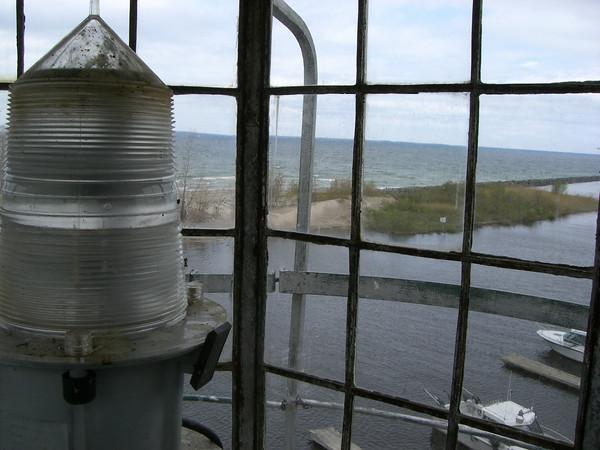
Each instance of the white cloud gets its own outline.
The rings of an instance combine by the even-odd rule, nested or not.
[[[551,150],[570,152],[595,153],[600,144],[600,130],[597,124],[600,117],[599,94],[584,94],[553,95],[483,96],[481,101],[480,144],[485,146]]]
[[[484,4],[483,75],[486,81],[534,82],[600,79],[600,5],[597,0],[529,0],[486,0]],[[368,75],[371,82],[400,82],[464,81],[469,73],[471,0],[371,0],[369,15]],[[218,4],[188,0],[145,0],[140,2],[138,48],[140,54],[158,74],[171,84],[196,84],[230,86],[235,82],[237,51],[237,0],[223,0]],[[600,145],[597,131],[600,115],[598,95],[574,102],[565,96],[561,101],[524,102],[506,99],[494,106],[493,114],[481,118],[483,122],[495,125],[481,135],[486,144],[582,151]],[[393,96],[369,96],[370,138],[462,143],[468,108],[467,101],[426,101],[424,96],[403,96],[401,103]],[[320,83],[353,84],[355,75],[357,2],[345,0],[316,1],[308,0],[288,0],[311,28],[317,49]],[[64,0],[58,15],[54,3],[43,0],[27,0],[26,63],[30,65],[84,18],[88,11],[88,1]],[[209,101],[178,100],[178,128],[212,132],[234,131],[230,124],[236,112],[213,98]],[[302,84],[302,62],[297,43],[288,31],[275,20],[273,29],[272,80],[274,84]],[[317,131],[320,136],[351,137],[353,130],[354,101],[352,96],[327,96],[319,99],[319,117]],[[15,66],[14,31],[6,17],[14,18],[14,2],[0,2],[0,35],[4,37],[0,46],[0,69]],[[120,0],[101,0],[101,14],[123,39],[127,39],[128,3]],[[282,99],[280,134],[299,134],[301,96]]]
[[[457,145],[466,145],[468,125],[468,96],[459,94],[421,94],[417,95],[371,95],[367,97],[366,139],[399,140],[403,141],[426,142]]]
[[[482,75],[485,80],[496,82],[519,81],[524,82],[599,79],[600,75],[600,29],[597,24],[600,20],[600,2],[588,0],[575,0],[568,2],[556,0],[531,0],[527,2],[516,0],[484,2],[483,41],[483,66]],[[536,67],[522,66],[522,61],[534,60],[538,62]]]
[[[355,82],[356,38],[356,22],[357,8],[355,2],[341,1],[319,2],[304,0],[287,1],[304,20],[311,32],[316,49],[318,64],[318,76],[320,84],[351,84]],[[273,25],[271,77],[273,85],[303,84],[303,72],[301,55],[297,42],[290,32],[275,19]]]
[[[538,67],[540,65],[538,61],[535,61],[529,60],[521,63],[520,66],[526,69],[534,69]]]

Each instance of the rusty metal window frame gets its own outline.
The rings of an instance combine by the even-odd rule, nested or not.
[[[600,272],[598,247],[594,267],[548,263],[481,253],[472,251],[475,182],[478,147],[479,99],[481,95],[571,94],[578,93],[600,93],[600,81],[536,83],[482,83],[481,78],[482,0],[473,0],[471,27],[471,56],[470,81],[463,83],[393,84],[366,84],[366,41],[368,21],[368,0],[358,0],[356,83],[352,85],[329,85],[270,87],[268,91],[271,96],[328,94],[343,94],[354,95],[356,100],[352,186],[351,229],[349,238],[332,237],[294,231],[268,230],[269,236],[315,244],[341,246],[349,249],[349,283],[347,303],[346,332],[345,377],[343,382],[269,364],[265,365],[266,372],[345,393],[342,450],[350,449],[355,397],[373,400],[448,421],[446,449],[456,448],[459,425],[466,425],[534,445],[555,449],[572,449],[593,448],[597,441],[588,440],[594,434],[598,434],[598,422],[594,423],[594,404],[597,411],[600,398],[592,396],[593,386],[598,386],[598,361],[592,361],[592,353],[598,353],[598,314],[600,307],[598,281]],[[573,446],[560,441],[460,414],[459,407],[463,381],[468,321],[471,264],[587,279],[592,279],[594,283],[589,313],[588,338],[584,363],[575,441]],[[469,122],[463,239],[461,251],[436,251],[363,241],[361,235],[361,195],[365,125],[365,102],[367,94],[416,94],[420,93],[465,93],[469,95]],[[461,262],[461,277],[460,300],[456,334],[450,411],[406,399],[363,388],[355,384],[355,372],[360,254],[363,250],[384,252],[442,260]]]
[[[600,80],[580,82],[491,84],[481,82],[482,0],[473,0],[472,17],[470,82],[464,83],[416,84],[366,84],[366,48],[368,0],[358,0],[356,83],[351,85],[328,85],[271,87],[269,82],[272,9],[271,0],[239,0],[238,56],[238,84],[232,88],[201,86],[170,86],[175,95],[197,94],[231,96],[237,100],[236,210],[234,227],[226,229],[195,228],[183,230],[183,236],[231,237],[235,240],[234,283],[233,404],[232,447],[243,449],[260,449],[264,447],[265,413],[265,376],[267,372],[340,392],[345,395],[342,449],[350,449],[354,400],[358,396],[448,421],[447,449],[455,449],[459,424],[554,449],[571,449],[600,448],[600,290],[600,239],[596,239],[594,267],[547,263],[480,253],[471,251],[474,214],[474,191],[478,144],[479,97],[486,94],[504,95],[600,93]],[[462,415],[458,409],[463,380],[469,303],[470,272],[472,264],[588,279],[593,281],[575,441],[573,446],[544,437]],[[362,241],[360,215],[366,95],[374,94],[454,93],[469,93],[470,101],[467,170],[462,251],[456,252],[428,250]],[[460,262],[462,267],[460,304],[456,335],[450,411],[410,400],[362,388],[355,383],[357,314],[360,252],[368,250]],[[269,229],[266,220],[267,163],[269,104],[271,95],[348,94],[356,97],[352,186],[351,233],[349,239]],[[345,380],[341,382],[267,364],[263,361],[267,266],[267,241],[269,237],[289,239],[308,243],[341,246],[349,249],[349,283],[347,304]],[[25,0],[15,0],[16,23],[17,77],[24,72]],[[129,44],[135,50],[137,44],[138,0],[130,0],[129,21]],[[7,91],[10,83],[0,81],[0,91]]]

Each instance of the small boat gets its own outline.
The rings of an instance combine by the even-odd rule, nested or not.
[[[548,342],[551,348],[558,353],[568,358],[579,362],[583,362],[583,357],[585,346],[586,332],[579,330],[572,329],[569,331],[547,330],[538,330],[537,333],[541,338]]]
[[[525,431],[568,441],[566,437],[546,427],[541,426],[534,411],[511,400],[499,401],[483,404],[479,397],[464,389],[460,405],[460,410],[462,414],[513,427]],[[536,448],[524,443],[520,445],[516,441],[498,436],[480,435],[473,429],[467,427],[458,432],[458,442],[469,450],[522,450]],[[450,407],[449,402],[442,401],[439,397],[424,389],[427,394],[440,406],[446,409]],[[437,432],[445,434],[446,430],[436,429]]]

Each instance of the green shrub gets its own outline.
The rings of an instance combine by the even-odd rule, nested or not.
[[[367,230],[399,235],[442,232],[457,232],[463,229],[463,200],[464,185],[453,183],[448,183],[439,186],[398,190],[391,199],[378,207],[366,209],[366,225]],[[571,214],[596,210],[596,199],[564,194],[564,189],[555,189],[553,193],[519,184],[497,183],[480,183],[476,188],[475,226],[492,225],[507,225],[530,224],[543,220],[551,220]]]

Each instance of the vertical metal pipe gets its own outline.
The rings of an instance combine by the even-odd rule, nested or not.
[[[270,0],[239,0],[238,60],[237,138],[234,282],[233,382],[233,422],[232,447],[238,449],[264,449],[265,403],[264,337],[267,265],[267,235],[266,231],[269,100],[267,92],[270,68],[270,48],[272,13]]]
[[[17,77],[19,77],[23,74],[24,70],[24,43],[25,23],[24,4],[24,0],[16,0],[16,35],[17,57]]]
[[[296,231],[309,233],[310,225],[316,121],[317,96],[313,94],[303,96],[302,126],[301,132],[298,201],[297,212]],[[317,59],[315,48],[311,33],[303,19],[283,0],[273,0],[273,14],[279,21],[291,31],[298,43],[302,54],[304,71],[304,85],[316,85],[318,80]],[[288,367],[297,370],[302,370],[303,365],[302,361],[305,317],[305,295],[295,293],[292,297],[292,306],[290,316],[290,326],[288,360]],[[290,450],[295,448],[295,430],[297,406],[295,400],[298,396],[298,386],[296,380],[288,379],[288,397],[285,424],[286,449]],[[307,269],[308,259],[308,243],[301,241],[296,241],[294,259],[294,270],[301,273]]]
[[[137,37],[138,15],[138,0],[130,0],[129,13],[129,47],[135,52],[137,48]]]
[[[454,353],[453,375],[446,445],[447,450],[455,449],[458,436],[458,428],[460,420],[460,404],[463,386],[469,306],[469,295],[471,271],[470,253],[472,248],[475,208],[475,191],[479,120],[479,87],[481,83],[481,46],[482,0],[473,0],[472,16],[471,49],[471,78],[472,90],[470,96],[467,167],[466,174],[464,224],[463,232],[461,284]]]
[[[365,93],[356,93],[355,124],[352,175],[351,234],[352,244],[349,251],[349,279],[346,323],[345,392],[342,438],[341,450],[350,450],[351,446],[353,413],[354,409],[355,366],[356,356],[356,342],[359,296],[360,258],[361,222],[362,190],[363,160],[365,133],[366,97]],[[357,26],[356,85],[362,86],[366,85],[366,63],[368,12],[368,0],[359,0]]]
[[[100,14],[99,0],[90,0],[89,15],[94,15],[99,16]]]

